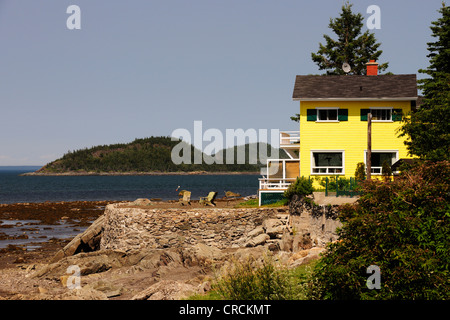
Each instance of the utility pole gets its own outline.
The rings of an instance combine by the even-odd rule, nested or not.
[[[369,113],[367,115],[368,124],[367,139],[367,150],[366,159],[367,175],[367,179],[370,180],[371,180],[371,153],[372,149],[371,140],[372,120],[372,115],[373,114]]]

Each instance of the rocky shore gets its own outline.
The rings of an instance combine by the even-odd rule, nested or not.
[[[215,276],[228,269],[232,261],[241,261],[252,258],[259,262],[269,254],[278,262],[288,267],[295,267],[316,258],[324,249],[322,244],[328,241],[330,228],[324,226],[335,221],[336,217],[327,213],[327,217],[318,210],[312,212],[310,207],[297,205],[295,214],[290,214],[288,207],[274,208],[235,208],[224,203],[217,207],[188,206],[183,207],[175,203],[159,205],[150,201],[108,204],[102,215],[88,228],[46,259],[30,263],[19,263],[13,268],[0,269],[0,299],[127,299],[178,299],[194,294],[200,294],[208,291]]]

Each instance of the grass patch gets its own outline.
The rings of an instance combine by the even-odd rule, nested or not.
[[[254,208],[259,206],[259,199],[251,199],[240,203],[235,206],[237,208]]]
[[[244,202],[242,202],[236,205],[235,208],[258,208],[259,206],[259,199],[251,199]],[[273,203],[260,206],[263,207],[279,207],[286,206],[288,203],[288,199],[283,199]]]
[[[222,300],[222,299],[221,295],[217,292],[218,291],[213,289],[204,294],[195,294],[190,296],[185,299],[187,300]]]
[[[287,206],[289,201],[288,199],[284,198],[284,199],[277,201],[277,202],[261,206],[264,207],[278,207]]]

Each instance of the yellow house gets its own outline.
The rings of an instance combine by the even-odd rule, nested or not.
[[[298,156],[287,161],[268,160],[267,175],[260,179],[260,204],[268,203],[279,198],[287,187],[297,176],[324,177],[336,176],[345,177],[354,177],[357,164],[361,162],[365,163],[368,143],[368,113],[372,115],[371,153],[372,176],[382,175],[382,164],[386,161],[391,165],[402,158],[408,158],[407,151],[403,138],[399,138],[397,131],[401,124],[402,117],[416,107],[417,95],[416,74],[394,75],[377,75],[376,63],[372,62],[368,64],[368,75],[340,75],[332,76],[300,75],[296,76],[292,99],[300,102],[300,131],[294,143],[289,143],[289,133],[285,133],[280,142],[280,147],[289,150],[293,156],[292,148],[297,148]],[[369,65],[375,68],[375,72],[369,72]],[[297,164],[298,170],[293,169]]]

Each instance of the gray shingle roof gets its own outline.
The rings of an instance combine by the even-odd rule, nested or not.
[[[324,99],[371,99],[406,98],[417,98],[417,82],[415,74],[405,74],[401,75],[380,75],[376,76],[354,75],[297,75],[293,92],[293,100]]]

